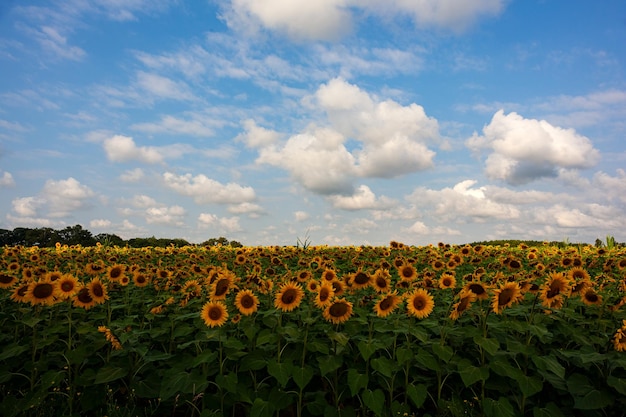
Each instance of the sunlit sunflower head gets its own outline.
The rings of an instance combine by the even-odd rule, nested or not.
[[[72,297],[79,291],[81,286],[77,278],[70,274],[63,274],[61,278],[55,282],[55,297],[59,299],[68,299]]]
[[[79,307],[83,308],[87,310],[91,309],[96,303],[94,299],[91,296],[87,287],[83,286],[72,298],[72,302],[75,307]]]
[[[225,300],[227,295],[230,291],[232,280],[230,274],[219,274],[211,286],[210,293],[210,298],[214,301],[218,301]]]
[[[331,303],[334,296],[334,291],[333,287],[331,283],[323,283],[319,288],[314,301],[314,305],[318,308],[322,309],[326,307]]]
[[[107,288],[104,284],[98,277],[96,277],[86,284],[89,294],[96,304],[101,304],[105,302],[109,298]]]
[[[615,350],[621,352],[622,352],[626,351],[626,328],[625,330],[623,326],[622,328],[618,329],[615,334],[613,338],[613,345]]]
[[[386,317],[392,313],[399,305],[402,301],[402,297],[398,296],[396,291],[381,295],[379,299],[374,306],[374,311],[378,317]]]
[[[464,312],[468,310],[473,302],[477,300],[477,295],[470,291],[464,292],[466,291],[461,291],[459,295],[459,301],[453,305],[452,310],[450,314],[450,319],[456,321]]]
[[[446,265],[442,260],[436,259],[438,260],[433,260],[431,263],[431,267],[436,271],[438,271],[444,268]]]
[[[589,274],[584,268],[580,267],[575,267],[570,269],[567,273],[567,277],[570,281],[577,282],[583,280],[589,281],[590,280],[590,276]]]
[[[62,277],[63,273],[59,271],[49,271],[44,274],[43,279],[52,282],[56,281]]]
[[[626,258],[622,258],[617,261],[617,267],[618,267],[620,271],[622,271],[626,269]]]
[[[342,281],[338,279],[336,279],[328,283],[333,287],[334,295],[336,296],[340,296],[344,293],[346,288],[346,284]]]
[[[511,307],[514,304],[520,301],[523,297],[517,282],[504,282],[500,287],[494,290],[492,301],[492,310],[497,314],[501,314],[505,308]]]
[[[326,281],[330,282],[338,278],[335,270],[328,268],[322,272],[321,277],[322,281]]]
[[[145,287],[149,284],[151,280],[149,275],[148,274],[144,272],[137,271],[133,273],[133,282],[136,287]]]
[[[429,316],[432,312],[434,308],[434,300],[432,296],[425,289],[419,288],[407,296],[407,309],[409,314],[418,318],[419,319],[423,319]]]
[[[297,283],[287,282],[289,283],[284,283],[276,294],[274,302],[275,307],[285,312],[288,312],[293,310],[299,306],[302,300],[304,293],[303,289]]]
[[[414,281],[417,277],[417,272],[414,266],[410,264],[406,263],[403,263],[402,265],[398,267],[398,273],[401,279],[409,282]]]
[[[311,279],[307,282],[306,286],[307,290],[312,293],[317,293],[320,287],[320,283],[316,280],[315,279]]]
[[[488,288],[487,284],[480,281],[474,280],[476,281],[471,281],[466,283],[462,290],[462,291],[467,292],[471,292],[477,296],[477,300],[487,300],[489,297]]]
[[[603,300],[602,296],[597,293],[594,289],[589,287],[584,290],[581,294],[581,298],[584,304],[589,306],[592,305],[601,305]]]
[[[34,268],[28,267],[26,267],[22,269],[22,279],[29,282],[35,278],[35,273]]]
[[[391,276],[388,270],[383,269],[379,269],[375,271],[372,277],[372,286],[376,292],[381,293],[385,293],[391,291]]]
[[[297,281],[303,283],[307,282],[312,278],[312,274],[310,270],[302,270],[297,273],[296,278]]]
[[[89,275],[97,275],[105,271],[106,269],[104,262],[100,260],[101,261],[91,262],[86,264],[85,267],[85,272]]]
[[[438,281],[438,285],[440,289],[446,289],[455,288],[456,286],[456,280],[455,276],[451,273],[447,272],[444,272],[440,277]]]
[[[116,264],[107,268],[106,276],[108,281],[113,282],[119,282],[125,274],[126,269],[125,265]]]
[[[336,298],[323,310],[323,316],[326,320],[335,324],[340,324],[346,322],[351,316],[353,311],[353,307],[352,303],[348,301],[344,298]]]
[[[12,290],[11,296],[10,299],[16,302],[27,303],[28,301],[26,298],[26,293],[29,287],[30,283],[21,283]]]
[[[221,327],[227,321],[228,317],[228,312],[226,306],[222,302],[216,301],[210,301],[205,303],[202,309],[201,313],[201,317],[206,325],[211,328],[216,327]]]
[[[571,291],[571,286],[569,281],[562,272],[552,272],[545,283],[541,286],[540,293],[540,299],[542,300],[542,304],[547,307],[554,307],[552,306],[561,307],[552,299],[556,299],[569,296]]]
[[[55,284],[47,279],[43,279],[45,280],[35,281],[30,283],[26,292],[25,296],[28,301],[33,305],[50,305],[54,304],[55,300],[54,294],[55,290]]]
[[[10,288],[18,282],[18,279],[12,275],[11,275],[4,273],[0,273],[0,289],[5,289]]]
[[[256,295],[250,290],[243,290],[238,292],[235,298],[235,305],[239,312],[243,315],[248,316],[252,314],[257,311],[258,307],[259,301]]]
[[[370,274],[360,269],[354,273],[349,276],[349,279],[351,283],[351,288],[355,290],[366,288],[370,286],[372,280]]]

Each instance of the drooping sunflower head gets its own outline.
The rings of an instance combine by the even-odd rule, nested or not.
[[[432,312],[434,308],[434,300],[432,296],[423,288],[419,288],[407,296],[407,305],[408,313],[418,318],[419,319],[423,319],[429,316]]]
[[[323,310],[323,315],[326,320],[335,324],[340,324],[346,322],[351,316],[353,311],[353,307],[352,303],[348,301],[344,298],[335,299]]]
[[[105,302],[109,298],[107,289],[103,282],[102,283],[98,277],[96,277],[89,282],[86,286],[89,292],[90,297],[93,299],[96,304],[101,304]]]
[[[453,305],[452,311],[450,314],[450,318],[454,321],[458,319],[465,311],[469,309],[472,303],[477,300],[477,295],[470,291],[462,291],[459,295],[460,297],[459,301]]]
[[[227,321],[228,317],[228,312],[226,306],[222,302],[216,301],[210,301],[205,304],[201,312],[201,317],[206,325],[212,328],[215,327],[220,327]]]
[[[571,286],[569,281],[565,275],[561,272],[551,272],[546,282],[541,286],[540,293],[540,298],[544,306],[549,306],[557,304],[553,299],[556,299],[569,296],[571,291]]]
[[[241,314],[247,316],[252,314],[257,311],[258,307],[259,301],[256,295],[250,290],[243,290],[238,292],[235,298],[235,305]]]
[[[585,305],[601,305],[603,300],[602,296],[597,293],[593,288],[589,287],[584,290],[581,294],[581,296],[582,300]]]
[[[378,317],[386,317],[392,313],[398,306],[401,303],[402,299],[399,295],[398,297],[396,290],[394,292],[382,295],[379,299],[374,306],[374,311]]]
[[[350,275],[349,278],[351,284],[351,288],[355,290],[365,288],[369,286],[371,282],[371,277],[368,273],[363,271],[360,268],[358,271]]]
[[[227,274],[220,274],[215,280],[211,286],[210,294],[210,298],[215,301],[220,301],[226,299],[227,294],[229,293],[232,282],[231,276]]]
[[[5,289],[10,288],[19,281],[18,280],[18,279],[12,275],[11,275],[4,273],[0,273],[0,289]]]
[[[283,311],[288,312],[293,310],[299,306],[303,298],[304,292],[300,286],[296,283],[289,282],[282,285],[279,290],[276,294],[274,302],[275,307]]]
[[[497,314],[501,314],[505,308],[511,307],[514,304],[520,301],[523,297],[517,282],[506,282],[501,284],[499,288],[494,291],[492,302],[492,310]]]
[[[480,281],[474,280],[476,281],[471,281],[465,284],[462,291],[471,292],[476,295],[478,300],[485,300],[489,298],[488,288],[486,284]]]

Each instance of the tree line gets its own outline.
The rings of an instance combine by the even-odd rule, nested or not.
[[[153,236],[145,238],[138,237],[125,240],[115,234],[105,233],[94,235],[80,225],[76,225],[57,230],[48,227],[36,228],[29,228],[19,227],[12,230],[0,229],[0,246],[26,246],[53,247],[58,243],[64,245],[96,246],[98,243],[107,246],[127,246],[135,248],[144,247],[165,247],[172,246],[179,247],[193,245],[184,239],[157,238]],[[211,238],[198,245],[203,246],[229,246],[239,247],[243,245],[235,240],[230,241],[224,237]]]

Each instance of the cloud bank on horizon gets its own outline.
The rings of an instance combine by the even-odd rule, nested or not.
[[[80,224],[95,233],[115,233],[126,238],[138,236],[179,237],[197,243],[220,235],[250,245],[292,244],[307,233],[314,244],[347,245],[383,245],[394,239],[408,244],[461,243],[492,239],[564,240],[592,242],[609,234],[626,241],[626,80],[624,70],[626,51],[626,5],[616,0],[597,5],[575,0],[565,9],[552,2],[511,0],[241,0],[193,2],[174,0],[115,2],[103,0],[9,2],[0,8],[0,60],[4,73],[0,88],[0,228],[65,226]]]

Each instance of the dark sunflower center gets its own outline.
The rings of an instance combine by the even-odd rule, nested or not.
[[[471,292],[472,292],[477,295],[481,295],[485,293],[485,290],[483,286],[479,284],[470,284],[469,288]]]
[[[408,278],[412,277],[413,273],[413,269],[410,267],[404,267],[402,270],[402,275],[404,278]]]
[[[521,267],[521,263],[517,260],[514,259],[509,262],[509,267],[515,269],[517,269]]]
[[[337,302],[339,303],[334,303],[329,309],[329,314],[333,317],[342,317],[347,314],[348,310],[348,306],[346,303],[342,302]]]
[[[38,283],[33,290],[33,296],[38,299],[43,299],[47,298],[51,296],[54,288],[52,284],[48,283]]]
[[[110,272],[110,277],[113,279],[119,278],[121,276],[122,272],[120,268],[113,268]]]
[[[330,292],[328,288],[324,287],[320,289],[319,297],[320,301],[324,302],[329,298],[330,294]]]
[[[503,306],[508,304],[512,301],[513,297],[513,290],[509,289],[503,289],[505,290],[501,291],[498,297],[498,304],[499,306]]]
[[[227,291],[229,287],[229,280],[224,278],[219,280],[216,284],[215,291],[215,296],[220,296],[224,295]]]
[[[286,305],[289,305],[295,302],[297,295],[296,291],[293,289],[288,289],[282,294],[281,299],[282,303]]]
[[[369,276],[366,274],[362,272],[360,272],[355,275],[354,280],[355,283],[361,285],[365,284],[369,282]]]
[[[585,299],[590,302],[593,303],[597,302],[598,300],[599,299],[597,294],[591,291],[587,291],[589,292],[585,293]]]
[[[60,286],[62,292],[69,292],[73,290],[75,286],[73,282],[71,281],[63,281]]]
[[[457,310],[459,313],[464,311],[469,307],[470,303],[470,297],[462,297],[460,301],[458,307],[457,305]]]
[[[387,282],[384,278],[380,277],[376,279],[376,284],[378,288],[386,288],[387,286]]]
[[[387,297],[382,300],[381,301],[379,305],[380,310],[385,311],[391,309],[393,305],[394,298],[390,296],[391,297]]]
[[[253,307],[254,305],[254,298],[247,294],[241,298],[240,302],[243,308],[248,309]]]
[[[11,276],[4,274],[0,274],[0,283],[4,284],[8,284],[12,282],[14,278]]]
[[[104,291],[103,287],[99,284],[94,284],[91,289],[93,294],[97,297],[101,297],[104,295]]]
[[[414,298],[412,303],[415,310],[419,311],[423,310],[426,306],[426,301],[423,297],[419,296]]]
[[[93,299],[89,294],[87,288],[84,288],[80,290],[77,297],[80,302],[86,304],[90,303],[94,300]]]
[[[211,320],[216,321],[221,319],[222,317],[222,310],[218,307],[214,307],[210,309],[208,315]]]

